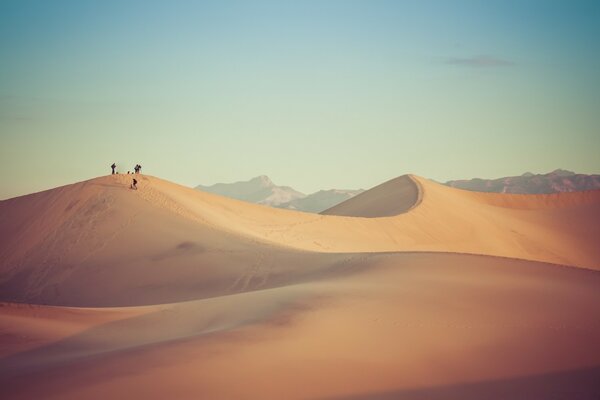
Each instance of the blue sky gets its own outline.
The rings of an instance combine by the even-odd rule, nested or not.
[[[593,1],[227,1],[2,1],[0,8],[0,199],[103,175],[114,160],[123,172],[140,162],[147,173],[188,185],[243,180],[262,174],[306,192],[327,188],[367,188],[407,172],[439,180],[476,177],[495,177],[564,168],[586,173],[600,173],[600,3]]]

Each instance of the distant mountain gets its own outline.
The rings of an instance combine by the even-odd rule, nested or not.
[[[533,194],[563,192],[569,192],[600,189],[600,175],[595,175],[577,174],[571,171],[559,169],[546,174],[534,174],[527,172],[522,175],[495,179],[483,179],[477,178],[469,180],[454,180],[444,183],[449,186],[472,191],[506,193],[512,193]]]
[[[308,212],[318,213],[346,200],[347,200],[365,190],[341,190],[337,189],[323,190],[307,195],[295,190],[288,186],[279,186],[274,184],[269,177],[262,175],[247,181],[243,181],[232,183],[219,183],[209,186],[198,185],[196,189],[240,200],[281,208],[291,209]]]
[[[272,206],[278,206],[281,204],[290,202],[294,200],[306,197],[304,193],[299,192],[288,186],[277,186],[266,175],[262,175],[247,181],[241,181],[233,183],[219,183],[209,186],[198,185],[195,189],[217,194],[228,197],[249,202],[257,203]]]
[[[308,212],[319,213],[353,197],[363,192],[363,189],[355,190],[348,190],[332,189],[330,190],[321,190],[305,197],[296,199],[286,203],[281,204],[277,207],[291,209]]]

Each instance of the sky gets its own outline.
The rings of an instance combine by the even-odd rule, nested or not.
[[[367,188],[409,172],[440,181],[475,177],[492,178],[532,172],[545,173],[558,168],[600,174],[600,1],[434,1],[326,0],[304,1],[120,1],[0,0],[0,200],[108,174],[113,161],[125,173],[140,162],[143,172],[189,186],[246,180],[265,173],[277,184],[289,185],[306,193],[329,188]]]

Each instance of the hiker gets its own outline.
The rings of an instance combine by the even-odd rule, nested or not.
[[[138,173],[141,173],[142,166],[138,164]]]
[[[111,166],[112,172],[112,174],[116,174],[115,173],[116,164],[114,162]]]
[[[133,179],[133,183],[132,181],[131,189],[137,190],[137,181],[134,177]]]
[[[135,174],[138,174],[139,173],[139,169],[140,167],[137,163],[134,168]]]

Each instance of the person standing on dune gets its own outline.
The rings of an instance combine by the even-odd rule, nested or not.
[[[116,174],[115,173],[116,164],[114,162],[111,166],[112,172],[112,174]]]

